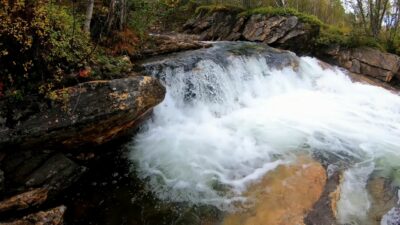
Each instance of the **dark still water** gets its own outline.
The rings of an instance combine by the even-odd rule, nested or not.
[[[189,206],[184,203],[172,203],[160,201],[146,185],[146,181],[141,180],[137,178],[134,170],[134,166],[126,157],[127,149],[120,146],[118,151],[111,149],[103,149],[100,157],[89,165],[91,168],[78,184],[68,190],[62,200],[68,207],[65,223],[67,225],[157,225],[165,224],[167,225],[174,224],[214,224],[221,216],[221,211],[211,206]]]

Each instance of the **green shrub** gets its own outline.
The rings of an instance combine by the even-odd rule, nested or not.
[[[332,26],[328,26],[320,30],[320,33],[316,41],[316,44],[320,46],[328,46],[333,44],[337,44],[341,46],[345,46],[348,45],[349,39],[349,35],[345,34],[342,30],[337,27]]]
[[[94,62],[93,69],[91,72],[91,79],[111,79],[120,78],[126,76],[126,74],[130,73],[133,67],[128,57],[126,56],[113,56],[106,54],[107,49],[99,49],[93,60]]]
[[[350,35],[347,46],[351,48],[358,47],[364,47],[362,46],[376,48],[380,50],[385,52],[386,50],[384,46],[384,45],[381,44],[379,40],[377,40],[372,37],[364,35],[356,34],[350,34]]]
[[[386,48],[377,40],[372,37],[366,35],[362,32],[356,30],[355,28],[350,31],[344,31],[343,29],[333,26],[328,26],[321,29],[321,30],[316,42],[317,47],[324,47],[336,44],[337,45],[348,48],[365,47],[369,47],[376,48],[382,51],[386,51]]]
[[[47,12],[50,22],[50,37],[49,41],[51,46],[51,50],[45,60],[50,63],[50,61],[54,67],[55,64],[57,68],[51,68],[54,69],[61,68],[66,71],[76,69],[76,67],[81,67],[86,64],[92,50],[91,41],[89,35],[81,30],[79,21],[75,21],[68,8],[62,7],[47,6]]]

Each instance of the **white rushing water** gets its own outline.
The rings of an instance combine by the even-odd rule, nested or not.
[[[357,168],[351,169],[345,175],[344,189],[351,195],[352,188],[363,189],[369,174],[374,168],[373,162],[391,154],[391,160],[400,160],[400,97],[382,88],[352,82],[340,69],[323,69],[315,58],[301,57],[297,68],[270,69],[263,57],[251,56],[242,57],[232,55],[227,58],[228,64],[220,65],[212,60],[200,60],[193,69],[188,70],[180,67],[164,69],[167,94],[164,102],[155,108],[153,117],[130,145],[131,151],[130,157],[135,162],[138,175],[147,181],[160,198],[165,200],[212,204],[224,209],[231,207],[233,202],[244,200],[242,194],[248,185],[258,180],[269,171],[291,160],[295,152],[302,151],[328,153],[357,163]],[[364,192],[359,192],[360,199],[348,199],[340,204],[343,224],[368,207],[368,195]]]

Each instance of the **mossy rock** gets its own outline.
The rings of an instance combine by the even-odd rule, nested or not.
[[[300,12],[295,9],[291,8],[283,8],[265,7],[261,7],[259,8],[251,9],[243,12],[239,14],[239,16],[248,17],[252,15],[256,15],[258,14],[262,15],[275,16],[294,16],[298,17],[301,22],[307,23],[311,25],[315,25],[321,27],[326,26],[324,23],[315,16]]]

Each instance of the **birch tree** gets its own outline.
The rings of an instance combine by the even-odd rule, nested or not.
[[[90,32],[90,28],[93,12],[94,4],[94,0],[88,0],[87,5],[85,19],[83,29],[84,31],[89,33]]]

